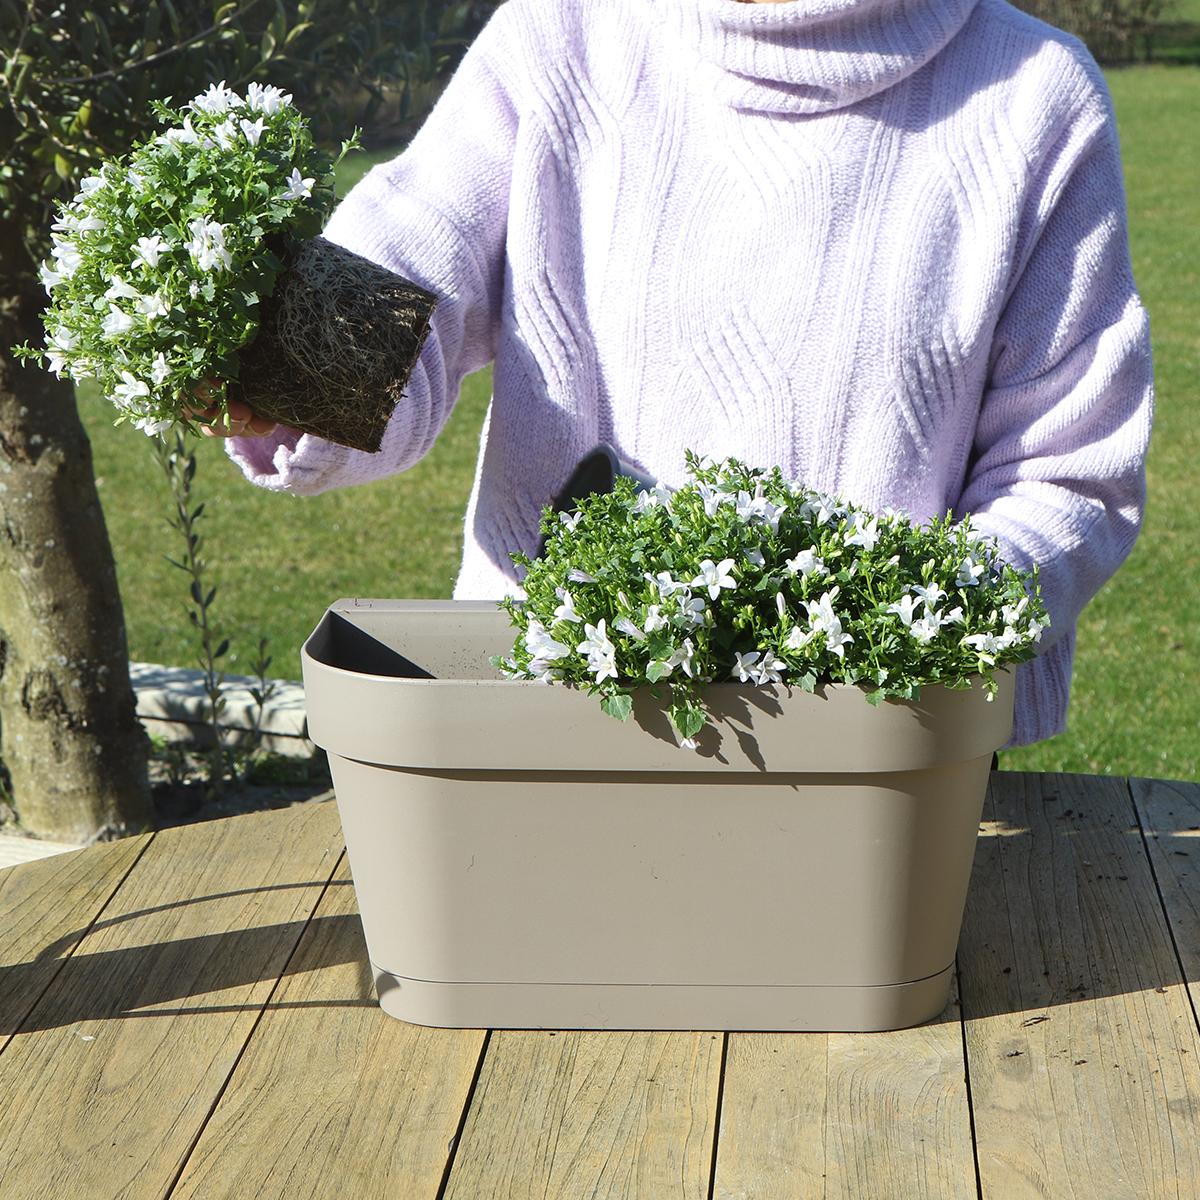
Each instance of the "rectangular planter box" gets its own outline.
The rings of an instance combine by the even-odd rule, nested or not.
[[[987,703],[982,690],[925,689],[919,702],[870,706],[857,687],[832,687],[811,695],[785,688],[716,683],[706,692],[716,724],[704,730],[698,752],[679,748],[665,715],[648,696],[638,696],[630,722],[617,723],[581,690],[500,678],[488,659],[512,651],[509,617],[489,602],[344,600],[332,605],[302,650],[310,737],[328,752],[368,949],[383,1010],[410,1022],[445,1027],[769,1030],[865,1030],[903,1027],[937,1016],[946,1003],[992,752],[1009,738],[1012,716],[1012,677],[1004,676],[996,703]]]

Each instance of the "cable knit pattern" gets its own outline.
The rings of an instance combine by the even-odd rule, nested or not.
[[[494,359],[494,387],[470,501],[456,598],[493,598],[520,591],[510,551],[535,552],[540,511],[597,440],[668,484],[682,482],[684,447],[715,456],[736,455],[875,508],[899,506],[918,519],[967,511],[1020,564],[1038,564],[1053,625],[1040,658],[1019,668],[1015,745],[1049,736],[1064,727],[1076,616],[1131,549],[1141,518],[1152,390],[1147,323],[1131,277],[1115,126],[1101,74],[1081,45],[997,0],[800,0],[760,6],[717,0],[507,0],[477,40],[407,152],[370,172],[334,213],[327,235],[430,289],[440,297],[430,336],[378,455],[363,454],[291,432],[230,442],[230,452],[256,484],[303,494],[377,478],[409,467],[432,447],[467,373]]]

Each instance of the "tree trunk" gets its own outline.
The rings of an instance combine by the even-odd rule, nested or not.
[[[0,754],[21,826],[40,837],[79,841],[127,835],[153,825],[147,770],[147,738],[137,719],[129,674],[126,635],[110,542],[95,486],[90,445],[79,419],[71,386],[35,366],[19,364],[8,351],[22,341],[41,344],[40,314],[46,300],[13,228],[0,227]]]

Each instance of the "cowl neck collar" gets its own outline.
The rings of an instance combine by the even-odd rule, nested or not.
[[[788,0],[782,3],[742,3],[737,0],[656,0],[655,11],[670,24],[701,78],[699,82],[733,107],[769,112],[816,113],[845,107],[888,88],[923,66],[951,40],[968,18],[978,0]]]

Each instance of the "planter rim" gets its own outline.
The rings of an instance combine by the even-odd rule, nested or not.
[[[661,705],[643,688],[634,692],[634,718],[622,724],[600,711],[598,701],[583,688],[493,677],[488,657],[511,649],[512,625],[493,601],[345,599],[331,604],[302,650],[310,736],[319,746],[342,757],[403,769],[512,771],[823,772],[915,770],[989,755],[1009,739],[1012,724],[1013,672],[998,673],[999,695],[989,703],[981,687],[951,690],[940,684],[923,687],[920,700],[869,705],[859,684],[826,684],[813,693],[778,685],[762,687],[721,680],[705,687],[703,700],[713,721],[700,733],[698,751],[683,751]],[[454,672],[451,678],[424,677],[423,657]]]

